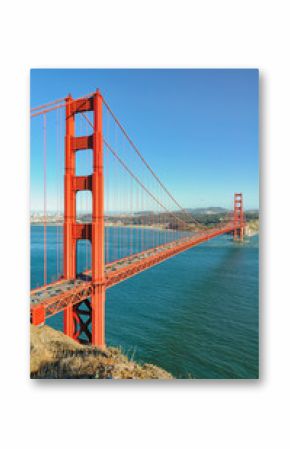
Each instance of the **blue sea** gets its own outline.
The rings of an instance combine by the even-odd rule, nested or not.
[[[233,242],[231,236],[222,236],[193,248],[107,290],[106,297],[106,345],[121,347],[125,353],[139,362],[155,364],[169,371],[177,378],[223,379],[251,379],[259,377],[259,271],[258,267],[259,253],[259,236],[250,237],[242,244]],[[48,281],[53,280],[62,270],[62,242],[61,229],[50,225],[47,229],[47,257]],[[31,226],[31,288],[43,283],[43,226]],[[124,257],[135,243],[134,251],[138,250],[139,230],[126,229],[122,229],[123,235],[123,244],[119,256]],[[78,242],[78,270],[85,268],[90,258],[90,247],[84,242]],[[153,240],[162,243],[163,231],[144,230],[142,236],[149,247]],[[111,254],[106,254],[108,260],[113,258],[115,229],[106,228],[106,238]],[[47,324],[62,331],[62,313],[48,319]]]

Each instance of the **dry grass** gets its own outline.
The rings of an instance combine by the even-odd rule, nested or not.
[[[247,234],[250,236],[257,234],[259,231],[259,220],[257,219],[253,220],[251,220],[247,222],[246,230],[247,228]]]
[[[128,359],[119,349],[113,348],[109,348],[102,350],[92,346],[85,346],[73,341],[62,333],[53,329],[48,326],[36,327],[31,324],[31,357],[30,364],[31,378],[52,379],[96,379],[172,379],[172,375],[159,367],[149,364],[140,365],[133,361]]]

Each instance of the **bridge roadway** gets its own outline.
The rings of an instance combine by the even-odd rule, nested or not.
[[[209,230],[197,233],[192,236],[183,238],[160,246],[137,253],[115,261],[106,265],[105,270],[105,285],[107,289],[121,282],[190,248],[220,235],[232,232],[236,229],[240,229],[241,225],[236,225],[230,222],[229,224],[213,228]],[[76,280],[70,280],[60,279],[57,281],[35,289],[31,291],[31,311],[33,317],[39,314],[45,319],[63,310],[69,305],[78,303],[91,296],[93,285],[91,281],[90,271],[79,274]]]

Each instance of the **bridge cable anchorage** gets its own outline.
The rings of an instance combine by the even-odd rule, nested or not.
[[[105,145],[117,159],[125,169],[138,183],[155,201],[158,204],[168,213],[172,215],[175,219],[184,224],[187,226],[190,224],[181,219],[176,215],[174,214],[160,202],[159,201],[145,186],[139,179],[129,168],[125,162],[121,159],[113,148],[103,139]],[[191,223],[192,221],[196,224],[201,228],[206,229],[206,226],[201,225],[201,224],[190,215],[186,212],[186,214],[190,217]],[[90,125],[93,129],[93,125],[92,123],[85,113],[82,112],[81,114],[83,117]],[[165,190],[167,194],[169,193],[163,184],[158,179],[158,182],[164,190]],[[179,204],[175,202],[178,206],[181,211],[185,212],[185,208],[183,210]],[[169,196],[173,198],[171,194]]]
[[[190,218],[190,221],[193,221],[201,227],[205,227],[191,216],[178,202],[169,191],[152,168],[147,162],[140,151],[129,136],[128,134],[108,104],[104,98],[105,97],[102,97],[103,103],[122,132],[128,141],[131,146],[137,154],[147,168],[162,188],[175,204],[182,212]]]

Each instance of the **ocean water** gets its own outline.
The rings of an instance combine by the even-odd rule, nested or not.
[[[153,363],[167,370],[179,378],[226,379],[239,378],[250,379],[259,377],[259,278],[258,271],[259,248],[259,239],[256,235],[242,244],[235,243],[230,236],[222,236],[195,247],[108,290],[106,294],[106,345],[121,347],[124,352],[139,362]],[[43,280],[43,228],[39,226],[31,226],[31,287],[41,285]],[[47,227],[47,256],[48,280],[53,279],[61,269],[62,236],[55,226]],[[138,249],[137,238],[139,230],[123,229],[123,245],[120,256],[126,255],[129,250],[128,241],[136,242],[134,250]],[[78,243],[78,269],[85,267],[90,257],[90,248],[83,242]],[[162,231],[145,230],[143,237],[150,247],[152,239],[162,242]],[[107,260],[114,258],[114,229],[106,229],[106,239],[110,244],[111,254],[107,254]],[[58,314],[46,322],[53,327],[62,331],[62,314]],[[56,265],[57,253],[60,260]]]

